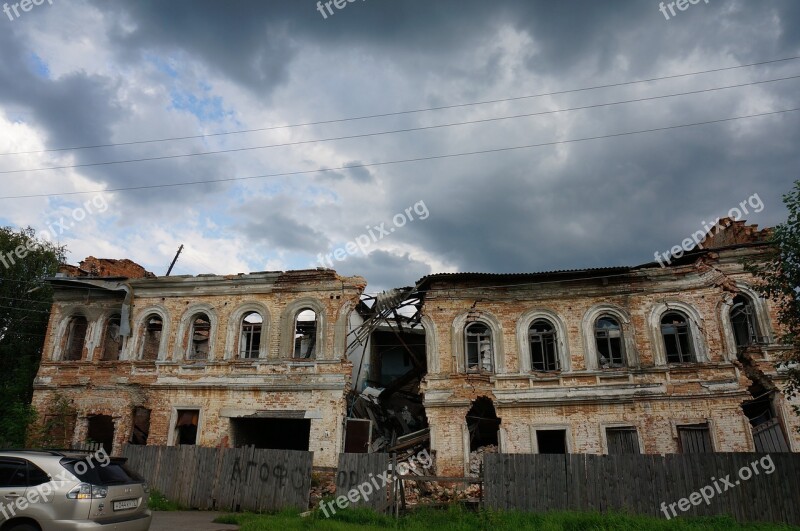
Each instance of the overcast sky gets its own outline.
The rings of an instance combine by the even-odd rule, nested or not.
[[[780,198],[800,176],[800,112],[786,112],[732,121],[575,142],[570,141],[800,108],[800,79],[773,80],[800,75],[800,59],[591,90],[583,89],[800,56],[800,2],[796,0],[712,0],[661,10],[655,0],[571,1],[367,0],[320,7],[308,0],[197,1],[39,0],[42,5],[12,5],[0,20],[0,224],[55,231],[74,264],[86,256],[129,258],[162,276],[180,243],[186,245],[173,274],[223,273],[318,268],[318,256],[339,251],[330,261],[339,273],[366,277],[369,291],[410,284],[430,272],[526,272],[645,263],[749,198],[747,221],[767,227],[786,217]],[[234,181],[110,192],[100,190],[229,179]],[[607,106],[596,105],[694,91],[700,93]],[[367,253],[347,253],[347,242],[360,238]],[[390,164],[375,164],[477,152],[485,153]],[[430,128],[434,126],[514,116],[508,119]],[[103,144],[127,144],[100,148],[62,150]],[[514,150],[486,151],[537,144],[542,146]],[[157,157],[161,160],[120,163],[112,162]],[[761,81],[766,83],[706,91]]]

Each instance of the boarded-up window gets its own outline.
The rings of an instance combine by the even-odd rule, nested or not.
[[[713,452],[713,448],[708,424],[697,424],[693,425],[685,425],[677,427],[681,453],[709,453]]]
[[[144,328],[142,332],[142,343],[140,356],[141,360],[154,361],[158,359],[161,342],[163,326],[163,320],[158,314],[151,314],[146,318]]]
[[[108,320],[105,328],[103,348],[102,360],[108,361],[119,360],[124,340],[120,334],[121,319],[120,315],[113,315]]]
[[[177,410],[177,420],[175,428],[175,443],[178,445],[195,445],[197,441],[197,437],[199,418],[199,410]]]
[[[608,454],[639,454],[640,450],[637,431],[636,428],[629,427],[606,428],[607,443],[608,449]]]
[[[82,316],[75,316],[70,319],[67,329],[67,339],[63,359],[71,361],[78,361],[82,359],[88,325],[86,318]]]

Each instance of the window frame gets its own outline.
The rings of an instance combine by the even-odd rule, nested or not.
[[[598,367],[601,369],[617,369],[627,367],[627,358],[625,344],[625,332],[622,324],[615,316],[608,314],[604,314],[595,319],[594,331],[594,335]],[[607,333],[611,330],[616,330],[618,333],[617,342],[619,346],[619,362],[614,364],[613,345],[612,341],[614,338],[609,335],[600,338],[600,334]],[[600,346],[602,340],[605,340],[610,356],[610,362],[607,367],[603,367],[601,358],[602,354]],[[601,320],[612,321],[617,329],[599,327],[598,324]]]
[[[686,364],[697,363],[697,356],[694,350],[692,332],[692,328],[688,316],[678,311],[668,311],[662,315],[660,320],[661,326],[661,335],[664,348],[664,352],[667,364]],[[670,360],[669,346],[667,340],[667,336],[674,336],[674,344],[677,349],[678,361]],[[671,324],[665,324],[663,321],[672,315],[678,316],[683,320],[682,324],[676,325],[674,320]],[[673,327],[676,331],[667,333],[663,330],[665,326]],[[681,335],[685,336],[685,345],[689,352],[683,353],[684,346],[681,340]]]
[[[492,328],[489,324],[481,320],[477,320],[466,323],[463,330],[464,340],[464,356],[463,360],[466,374],[495,374],[495,357],[494,336]],[[488,344],[490,358],[489,361],[489,369],[485,368],[481,356],[483,352],[480,346]],[[477,356],[475,369],[470,369],[470,345],[474,343]],[[476,326],[480,326],[484,328],[484,332],[471,333],[469,329]],[[469,339],[473,337],[477,339],[474,342]]]
[[[561,370],[561,362],[559,350],[559,339],[557,327],[553,322],[543,317],[540,317],[533,320],[528,327],[528,336],[530,363],[531,372],[557,372]],[[534,355],[534,336],[537,336],[539,340],[543,368],[535,368]],[[549,326],[549,330],[542,332],[534,332],[533,329],[539,323],[543,323]],[[548,361],[547,343],[551,348],[551,352],[554,368],[548,368]]]
[[[236,357],[239,359],[251,360],[260,358],[261,346],[264,336],[264,328],[265,320],[263,315],[259,311],[252,310],[244,313],[239,319],[239,336]],[[257,323],[248,323],[247,318],[252,315],[256,315],[262,320]],[[254,342],[253,338],[257,334],[258,340]],[[243,349],[244,344],[249,345],[249,348]],[[253,329],[246,330],[246,326]],[[258,327],[257,331],[254,329]]]

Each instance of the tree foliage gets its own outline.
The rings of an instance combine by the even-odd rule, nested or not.
[[[42,278],[55,276],[59,265],[64,260],[65,248],[36,237],[35,231],[31,228],[16,230],[9,227],[0,227],[0,296],[0,446],[24,446],[27,426],[34,420],[35,414],[30,405],[33,391],[33,383],[39,364],[48,323],[52,296],[51,286],[41,282]],[[17,253],[21,245],[26,252]]]
[[[763,297],[771,299],[778,305],[778,321],[782,331],[779,339],[787,348],[778,366],[787,373],[789,382],[785,391],[788,396],[797,395],[800,390],[800,181],[795,181],[793,189],[782,198],[788,210],[787,221],[775,227],[770,241],[771,249],[756,262],[747,263],[746,269],[762,281],[756,288]]]

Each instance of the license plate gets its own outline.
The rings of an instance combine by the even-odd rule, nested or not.
[[[113,510],[115,511],[131,509],[134,509],[138,507],[138,500],[134,499],[127,500],[117,501],[113,502]]]

